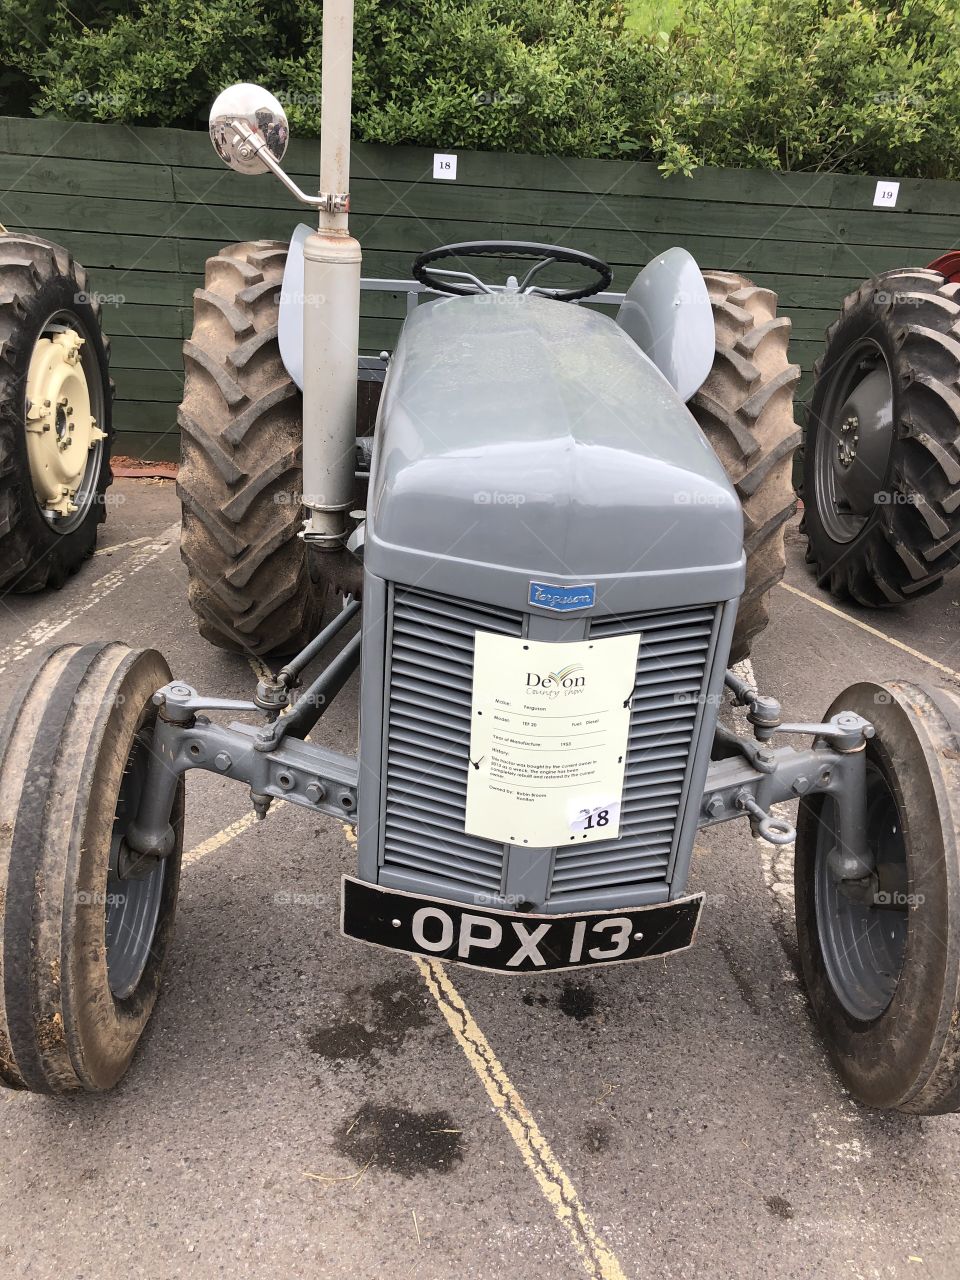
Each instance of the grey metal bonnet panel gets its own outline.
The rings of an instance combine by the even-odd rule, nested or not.
[[[579,307],[532,297],[503,295],[442,300],[421,306],[407,319],[384,390],[368,508],[365,556],[372,572],[388,581],[429,581],[433,590],[522,609],[531,575],[563,582],[602,572],[598,587],[609,609],[636,608],[635,578],[642,576],[651,608],[729,599],[741,592],[743,582],[742,517],[739,501],[715,454],[682,401],[627,334],[609,318]]]

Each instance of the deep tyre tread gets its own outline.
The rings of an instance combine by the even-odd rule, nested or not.
[[[160,653],[100,642],[83,646],[67,644],[48,651],[10,709],[0,748],[0,1083],[50,1094],[110,1088],[126,1070],[156,1001],[173,927],[182,847],[183,786],[181,781],[172,818],[176,846],[167,860],[157,922],[147,963],[133,991],[121,1001],[113,997],[108,976],[105,909],[112,832],[120,787],[136,733],[153,722],[152,694],[171,678]]]
[[[24,594],[62,585],[94,551],[99,524],[105,519],[104,493],[112,481],[111,466],[113,385],[109,376],[109,343],[100,330],[100,302],[89,292],[86,273],[65,249],[40,238],[16,233],[0,234],[0,589]],[[35,344],[50,316],[59,311],[71,312],[86,340],[84,365],[88,380],[97,379],[102,390],[103,403],[99,425],[106,433],[90,506],[85,518],[71,531],[58,534],[41,512],[33,492],[25,433],[25,403],[28,372]]]
[[[839,1000],[828,974],[818,926],[814,888],[818,835],[824,819],[824,796],[807,796],[799,805],[795,859],[796,921],[803,974],[812,1011],[837,1070],[852,1095],[866,1105],[920,1114],[938,1114],[960,1110],[960,696],[948,689],[929,689],[904,682],[877,684],[864,682],[848,689],[835,700],[826,717],[842,710],[855,711],[875,725],[876,736],[867,743],[867,758],[881,770],[893,793],[905,843],[908,901],[906,943],[899,975],[887,1009],[869,1021],[852,1017]]]
[[[960,301],[956,287],[935,270],[897,269],[865,282],[844,300],[840,317],[827,329],[825,351],[814,367],[814,389],[806,426],[803,492],[805,509],[803,527],[808,539],[806,559],[819,584],[841,600],[850,599],[869,607],[890,607],[936,590],[946,572],[960,564]],[[814,482],[815,442],[834,372],[851,344],[872,337],[886,356],[893,388],[894,437],[887,473],[877,481],[880,498],[862,529],[850,543],[836,543],[829,535],[817,509],[817,488]]]
[[[323,602],[323,587],[310,576],[306,545],[298,535],[302,524],[302,396],[281,360],[277,331],[280,289],[287,252],[286,243],[259,241],[229,246],[207,261],[205,287],[195,292],[194,331],[184,346],[185,384],[179,419],[183,454],[177,482],[183,517],[181,553],[189,575],[188,598],[203,637],[220,648],[257,655],[295,652],[308,642],[319,628]]]
[[[789,318],[776,316],[777,295],[731,272],[703,271],[713,307],[717,343],[713,369],[689,406],[736,488],[743,508],[747,574],[731,647],[730,663],[748,657],[753,639],[768,623],[768,595],[785,571],[784,525],[797,505],[792,484],[792,458],[801,438],[793,417],[793,389],[800,376],[799,367],[788,363]]]

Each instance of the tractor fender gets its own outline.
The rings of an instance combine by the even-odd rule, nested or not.
[[[707,286],[695,260],[684,248],[674,247],[655,258],[642,269],[627,292],[617,314],[616,321],[660,370],[684,401],[689,400],[705,381],[712,367],[715,351],[715,326]]]
[[[303,328],[304,306],[304,242],[313,230],[309,225],[301,223],[296,228],[291,238],[282,281],[278,322],[278,338],[281,358],[288,373],[299,389],[303,391]]]

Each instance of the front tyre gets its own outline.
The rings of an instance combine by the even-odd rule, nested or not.
[[[852,1095],[866,1105],[928,1115],[960,1110],[960,698],[952,692],[899,682],[882,685],[866,682],[844,691],[826,714],[849,709],[873,723],[877,735],[866,743],[866,841],[877,866],[873,876],[856,882],[836,881],[828,861],[838,839],[834,800],[820,793],[800,801],[795,862],[796,921],[803,974],[814,1017],[840,1076]]]
[[[123,1075],[154,1007],[172,934],[182,850],[183,780],[170,818],[176,839],[170,856],[132,865],[122,841],[143,791],[156,714],[151,695],[171,679],[166,663],[156,650],[134,651],[117,642],[84,645],[66,644],[47,653],[32,679],[25,679],[7,720],[0,753],[0,1084],[49,1094],[108,1089]]]

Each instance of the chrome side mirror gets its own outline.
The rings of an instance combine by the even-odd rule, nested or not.
[[[289,126],[284,110],[277,98],[261,86],[240,82],[225,89],[216,99],[210,111],[209,130],[212,143],[219,157],[235,171],[247,174],[267,173],[271,168],[260,153],[265,150],[276,163],[283,158],[289,138]]]

